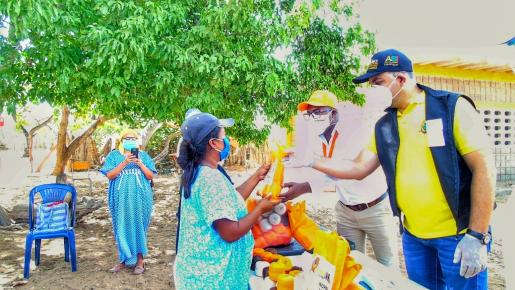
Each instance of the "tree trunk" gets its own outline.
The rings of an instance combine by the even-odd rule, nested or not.
[[[65,158],[66,148],[67,133],[69,114],[69,110],[67,106],[63,106],[61,114],[60,125],[59,123],[58,134],[56,149],[56,154],[57,158],[56,163],[52,175],[56,176],[60,174],[64,173],[66,163],[67,159]]]
[[[149,142],[152,137],[162,125],[162,123],[152,122],[152,123],[145,131],[142,138],[142,150],[145,150]]]
[[[66,144],[67,134],[68,120],[70,112],[68,107],[64,106],[62,110],[61,119],[59,127],[57,145],[56,150],[57,157],[56,164],[52,173],[52,175],[56,176],[60,174],[64,173],[66,165],[72,154],[89,136],[91,136],[96,129],[106,121],[105,117],[101,116],[96,119],[82,134],[72,140],[68,147]]]
[[[28,145],[28,154],[30,165],[31,173],[33,173],[33,142],[34,138],[36,135],[37,131],[44,127],[45,126],[52,121],[53,116],[49,116],[46,120],[40,123],[39,123],[28,132],[28,137],[27,141]]]
[[[22,158],[26,158],[29,157],[29,149],[31,145],[30,143],[32,138],[30,138],[30,136],[28,132],[25,128],[24,126],[20,126],[22,130],[26,140],[26,147],[24,148],[24,152],[22,156]]]
[[[29,160],[31,174],[32,173],[34,172],[33,167],[33,149],[32,151],[33,143],[33,135],[29,134],[28,138],[27,139],[27,145],[26,152],[28,156]]]
[[[28,157],[29,159],[31,173],[33,173],[33,140],[38,130],[45,126],[52,121],[52,116],[50,116],[42,122],[38,122],[36,123],[38,124],[28,131],[24,126],[20,126],[21,129],[25,137],[26,141],[26,146],[24,150],[23,158]],[[16,112],[15,110],[12,115],[11,115],[15,123],[17,123],[17,119]]]
[[[106,157],[111,151],[112,145],[112,140],[113,139],[109,138],[100,151],[100,158]]]

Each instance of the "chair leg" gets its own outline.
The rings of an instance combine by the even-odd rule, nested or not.
[[[41,239],[36,239],[34,240],[35,246],[35,265],[37,265],[37,267],[40,263],[40,257],[41,243]]]
[[[64,256],[65,262],[70,262],[69,255],[70,257],[69,250],[69,241],[67,237],[64,238],[64,242],[65,258]]]
[[[28,279],[30,274],[30,266],[32,247],[32,243],[33,239],[31,234],[28,234],[26,238],[25,252],[24,269],[24,279]]]
[[[77,269],[76,249],[75,239],[75,235],[74,230],[70,230],[68,235],[70,252],[70,256],[72,272],[75,272]]]

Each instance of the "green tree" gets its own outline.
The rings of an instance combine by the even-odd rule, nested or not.
[[[297,103],[305,99],[315,89],[332,89],[340,99],[360,100],[350,80],[359,67],[361,54],[370,54],[374,49],[374,36],[363,30],[352,13],[352,5],[337,1],[202,1],[180,0],[176,1],[58,0],[23,1],[0,0],[0,14],[8,16],[9,36],[1,38],[0,57],[0,96],[4,105],[46,101],[56,107],[65,105],[72,110],[89,112],[103,118],[118,118],[141,128],[147,120],[181,122],[187,108],[195,107],[222,117],[234,117],[238,123],[230,133],[243,143],[264,141],[270,127],[256,128],[254,121],[256,114],[263,114],[270,122],[287,125],[289,119],[295,112]],[[281,59],[276,56],[278,48],[292,52]]]

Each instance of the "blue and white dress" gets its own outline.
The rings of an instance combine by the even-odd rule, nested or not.
[[[174,266],[174,275],[175,287],[179,290],[186,289],[190,290],[197,289],[248,289],[249,285],[250,269],[254,241],[250,231],[238,240],[230,243],[225,241],[214,228],[213,222],[220,219],[228,219],[234,221],[238,221],[247,215],[246,205],[242,197],[236,190],[233,184],[219,170],[204,166],[200,166],[197,178],[191,189],[191,196],[187,199],[183,197],[181,204],[181,215],[178,250]]]
[[[135,265],[137,261],[137,254],[140,253],[144,256],[148,255],[147,240],[147,233],[151,217],[153,205],[153,192],[149,181],[144,175],[139,166],[134,163],[129,163],[121,172],[117,177],[109,181],[108,198],[108,203],[110,212],[112,219],[113,230],[119,255],[119,261],[124,263],[129,266]],[[116,167],[125,160],[125,156],[118,150],[114,150],[107,156],[103,168],[99,171],[105,175]],[[155,174],[157,173],[153,160],[145,151],[139,151],[139,157],[144,165]]]

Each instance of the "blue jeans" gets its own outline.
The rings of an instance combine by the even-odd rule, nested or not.
[[[454,253],[457,246],[463,235],[445,237],[441,238],[427,239],[416,238],[405,229],[402,237],[402,241],[405,260],[408,275],[410,279],[427,288],[438,290],[459,290],[463,289],[470,290],[488,290],[488,275],[486,270],[473,277],[466,279],[460,275],[460,267],[461,261],[456,264],[453,263]],[[490,245],[488,245],[488,252],[490,249]]]

